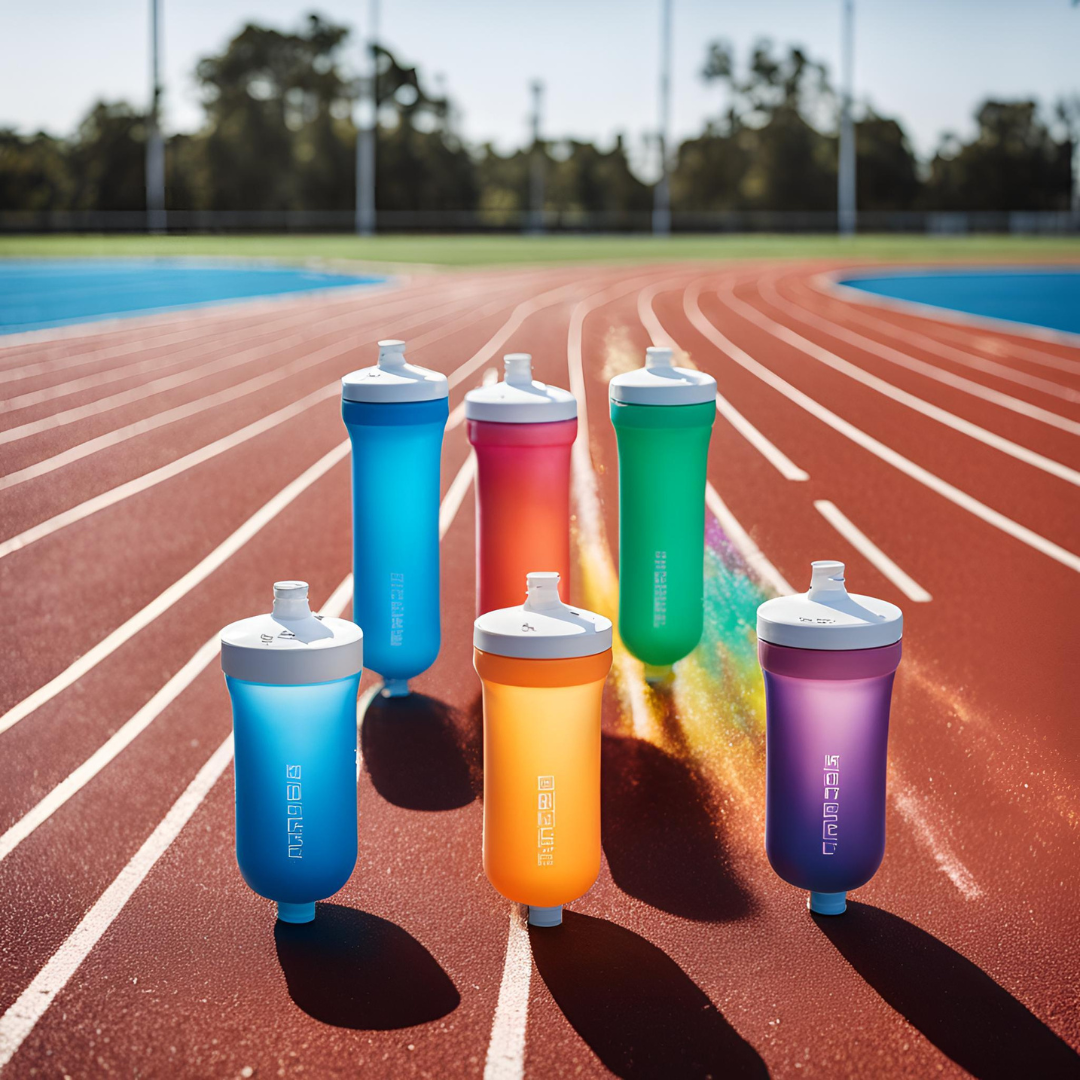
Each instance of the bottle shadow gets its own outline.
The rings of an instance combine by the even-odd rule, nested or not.
[[[424,946],[398,925],[367,913],[336,904],[319,903],[314,922],[300,925],[276,922],[274,933],[278,957],[292,1001],[304,1012],[323,1023],[348,1029],[392,1030],[435,1021],[456,1009],[461,997],[449,976]]]
[[[665,952],[633,932],[605,920],[567,911],[560,927],[529,930],[536,968],[567,1020],[608,1069],[625,1080],[668,1080],[672,1078],[767,1078],[767,1066],[752,1046],[737,1033],[706,995]]]
[[[929,933],[895,915],[878,908],[849,900],[847,912],[841,917],[812,916],[832,944],[882,998],[952,1060],[980,1080],[1013,1080],[1017,1077],[1061,1078],[1080,1076],[1080,1055],[978,966]]]
[[[602,741],[602,842],[614,882],[626,893],[670,914],[697,921],[734,921],[748,916],[754,907],[752,897],[740,881],[725,850],[721,827],[717,825],[708,787],[692,767],[649,742],[637,738],[605,735]]]
[[[453,710],[444,703],[422,694],[413,693],[401,698],[377,697],[371,701],[362,720],[360,736],[363,762],[377,791],[386,801],[405,809],[436,811],[456,809],[469,804],[475,797],[475,788]]]

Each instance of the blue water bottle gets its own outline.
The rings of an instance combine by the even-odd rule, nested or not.
[[[363,657],[363,632],[351,621],[312,615],[306,582],[275,582],[273,613],[231,623],[221,633],[221,660],[232,702],[234,732],[237,860],[244,880],[256,893],[276,901],[279,920],[302,924],[315,918],[315,901],[331,896],[347,882],[357,858],[357,733],[356,704]]]
[[[363,628],[367,666],[383,676],[385,696],[407,695],[408,681],[432,665],[440,648],[439,534],[440,463],[443,434],[448,415],[448,383],[445,375],[405,362],[403,341],[379,341],[378,365],[354,371],[342,379],[342,413],[352,444],[354,583],[353,619]]]

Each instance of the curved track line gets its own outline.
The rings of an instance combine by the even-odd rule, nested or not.
[[[902,389],[850,362],[770,318],[756,308],[735,296],[733,284],[729,284],[717,291],[722,303],[734,312],[772,336],[840,373],[915,411],[981,443],[1076,486],[1080,486],[1080,472],[980,426]],[[1065,423],[1080,433],[1080,424],[1060,418]]]
[[[702,290],[699,282],[684,293],[684,310],[690,322],[725,355],[797,405],[838,432],[906,475],[934,491],[981,520],[1080,574],[1080,557],[984,504],[970,495],[910,460],[825,407],[757,361],[722,334],[702,313],[696,299]]]
[[[796,482],[804,482],[810,479],[809,474],[795,463],[777,447],[718,391],[716,395],[716,409],[785,479]],[[666,331],[655,312],[651,303],[660,289],[659,285],[642,291],[638,298],[638,316],[654,344],[666,345],[688,356]]]
[[[1080,424],[1066,417],[914,357],[839,325],[834,321],[815,314],[781,296],[775,286],[776,274],[764,276],[759,283],[759,294],[770,305],[794,319],[817,328],[827,334],[906,369],[1007,409],[1074,434],[1080,434]],[[967,354],[943,345],[936,351],[954,354],[945,357],[1003,379],[1011,380],[1043,393],[1074,403],[1080,402],[1080,391],[1015,370],[1005,365]]]

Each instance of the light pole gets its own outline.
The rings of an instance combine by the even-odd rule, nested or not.
[[[356,157],[356,188],[355,229],[357,234],[363,236],[375,235],[376,227],[375,177],[377,144],[378,107],[377,81],[378,75],[378,44],[379,0],[369,0],[369,70],[367,78],[363,79],[358,114]]]
[[[157,234],[166,232],[164,147],[160,127],[160,102],[162,90],[160,79],[160,0],[150,0],[151,28],[151,72],[152,78],[151,101],[147,124],[145,156],[145,182],[148,232]]]
[[[661,0],[661,66],[659,88],[659,125],[658,140],[661,172],[654,191],[654,204],[652,221],[653,235],[666,235],[670,234],[671,223],[668,150],[670,115],[671,45],[671,23],[672,17],[671,0]]]
[[[529,232],[534,235],[541,235],[544,231],[544,200],[545,178],[544,173],[545,157],[541,141],[541,120],[544,86],[543,81],[535,80],[531,83],[533,102],[532,125],[533,142],[530,159],[530,215]]]
[[[853,36],[854,0],[842,0],[842,75],[838,173],[838,223],[840,235],[851,236],[856,232],[856,155],[854,125],[852,116],[854,45]]]

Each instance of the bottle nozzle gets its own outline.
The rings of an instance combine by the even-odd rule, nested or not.
[[[531,385],[533,379],[532,375],[531,354],[525,353],[513,353],[504,355],[505,382],[514,385]]]
[[[825,893],[811,891],[807,901],[807,906],[810,912],[822,915],[840,915],[846,911],[846,892]]]
[[[402,367],[405,363],[405,342],[401,340],[387,339],[378,342],[379,349],[378,366],[385,369]]]
[[[530,926],[545,927],[561,926],[562,920],[563,907],[560,905],[552,907],[541,907],[529,906],[528,913],[528,921]]]
[[[531,572],[527,574],[527,597],[523,606],[524,610],[539,611],[562,607],[562,602],[559,596],[558,587],[560,576],[557,572]]]
[[[812,578],[808,596],[809,600],[816,600],[827,594],[837,594],[846,595],[845,578],[844,580],[845,563],[834,560],[822,560],[812,562]]]
[[[282,901],[277,901],[277,918],[281,921],[296,924],[302,924],[312,922],[315,917],[315,902],[301,903],[290,903]]]
[[[274,592],[273,615],[276,620],[293,620],[310,618],[312,614],[310,610],[308,599],[309,586],[307,582],[299,581],[282,581],[274,583]]]
[[[674,354],[670,347],[662,346],[652,346],[646,349],[646,358],[645,365],[646,369],[667,368],[671,367]]]

